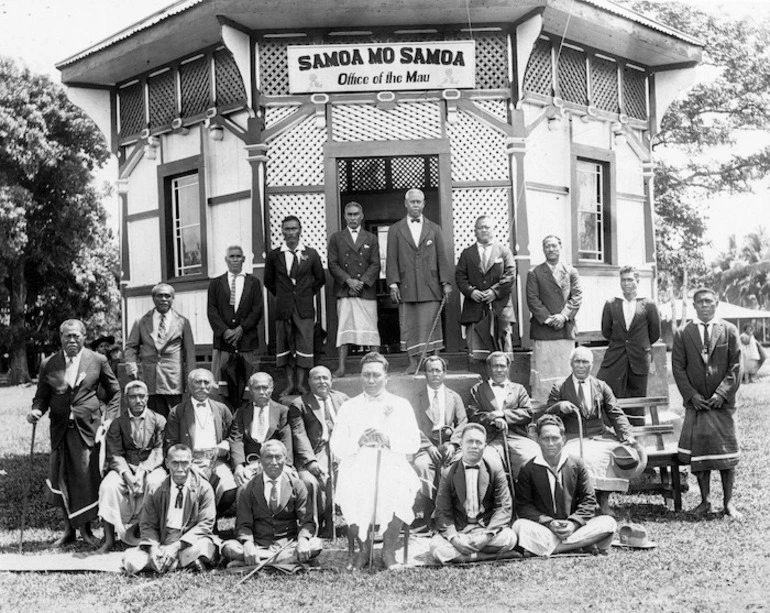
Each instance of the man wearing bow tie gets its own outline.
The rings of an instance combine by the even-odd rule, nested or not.
[[[337,299],[338,323],[337,341],[339,364],[334,374],[337,378],[344,376],[349,345],[358,345],[367,347],[371,350],[376,350],[380,343],[380,336],[378,331],[376,285],[380,270],[380,257],[378,237],[362,228],[364,216],[362,206],[356,202],[350,202],[345,206],[344,213],[347,228],[333,234],[329,241],[328,250],[329,271],[334,279],[334,288]]]
[[[682,462],[689,463],[698,481],[702,501],[692,512],[701,515],[711,512],[710,491],[711,470],[719,470],[723,488],[723,513],[738,519],[741,515],[732,502],[733,486],[739,455],[735,421],[736,404],[735,399],[740,382],[740,345],[738,331],[734,325],[716,317],[718,301],[715,292],[708,288],[700,288],[692,295],[696,318],[675,333],[672,357],[672,373],[683,399],[686,411],[679,442],[679,455]]]
[[[294,393],[305,394],[307,390],[305,381],[308,370],[314,366],[314,336],[315,314],[314,298],[325,283],[325,275],[319,253],[300,242],[301,224],[299,219],[292,215],[282,219],[283,245],[271,251],[266,257],[264,278],[265,286],[275,297],[276,367],[285,369],[288,384],[280,395],[285,396]]]
[[[475,384],[471,390],[471,403],[469,409],[469,420],[481,424],[487,431],[487,444],[497,451],[502,461],[505,461],[506,452],[502,445],[507,445],[508,449],[507,453],[510,463],[509,469],[512,479],[515,480],[521,467],[530,459],[536,455],[539,449],[535,441],[529,438],[527,428],[533,417],[533,411],[530,398],[523,386],[509,380],[511,354],[497,351],[490,354],[486,360],[488,381]]]
[[[446,255],[444,240],[439,226],[423,216],[425,201],[424,193],[418,189],[410,189],[405,196],[406,217],[395,223],[388,231],[386,270],[386,280],[389,287],[392,301],[399,305],[399,315],[401,339],[410,361],[407,373],[416,374],[419,357],[427,343],[429,352],[436,352],[444,347],[441,325],[437,326],[429,343],[428,336],[442,298],[452,293],[451,274]]]
[[[333,534],[333,511],[330,507],[331,503],[331,496],[327,495],[331,491],[334,480],[334,467],[329,446],[329,441],[337,420],[337,414],[342,404],[350,398],[346,394],[332,390],[332,373],[324,366],[317,366],[309,371],[310,392],[294,399],[289,408],[289,421],[291,428],[295,466],[308,491],[309,505],[314,512],[320,535],[325,538],[331,538]]]
[[[483,215],[476,219],[474,230],[477,242],[463,251],[456,267],[455,278],[458,289],[465,297],[459,323],[466,326],[466,337],[471,360],[484,361],[491,351],[499,350],[510,353],[512,349],[512,326],[516,321],[512,298],[516,269],[512,252],[508,247],[494,240],[495,225],[491,217]]]
[[[461,439],[462,459],[451,465],[441,479],[436,504],[435,520],[439,533],[430,540],[430,553],[443,564],[455,561],[469,561],[494,557],[513,549],[516,544],[516,536],[509,526],[512,516],[512,500],[505,474],[499,465],[484,458],[486,430],[478,424],[467,424],[463,430]]]
[[[75,542],[75,530],[79,529],[82,537],[91,547],[99,544],[91,532],[90,523],[98,515],[98,491],[100,482],[99,447],[95,439],[101,423],[101,412],[97,389],[101,385],[108,403],[108,411],[119,412],[121,394],[119,385],[105,357],[85,348],[86,328],[81,320],[69,319],[60,325],[61,350],[43,361],[40,368],[37,388],[27,420],[34,424],[50,409],[50,428],[51,450],[47,483],[51,503],[63,509],[65,527],[64,534],[52,546],[57,547]]]
[[[159,283],[152,288],[152,296],[155,307],[134,323],[125,346],[125,359],[129,378],[141,378],[147,386],[148,394],[148,408],[167,419],[171,409],[181,402],[185,389],[186,378],[195,366],[195,345],[189,320],[172,309],[175,293],[174,287],[164,283]],[[141,377],[137,365],[141,365]]]

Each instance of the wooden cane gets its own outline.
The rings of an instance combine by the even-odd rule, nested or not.
[[[511,465],[510,458],[510,453],[508,447],[507,438],[508,426],[506,422],[504,429],[502,430],[503,434],[503,441],[504,459],[507,467],[507,471],[508,481],[510,489],[511,495],[513,497],[515,489],[514,488],[514,482]]]
[[[369,571],[374,573],[374,541],[377,512],[381,465],[382,449],[378,447],[377,454],[374,489],[374,506],[373,508],[369,534]]]
[[[579,450],[581,461],[583,458],[583,433],[582,416],[579,408],[576,407],[575,412],[577,416],[579,436]]]
[[[331,528],[331,538],[335,537],[334,528],[334,516],[335,512],[334,507],[334,469],[332,455],[329,442],[327,441],[326,446],[328,462],[327,494],[327,499],[326,503],[327,509],[324,511],[327,516],[326,520]]]
[[[427,339],[416,368],[415,374],[419,373],[421,367],[427,355],[428,349],[429,346],[442,312],[447,300],[446,294],[444,294],[440,303],[439,307],[435,316]]]
[[[286,544],[265,560],[258,565],[237,583],[236,582],[236,587],[242,584],[256,573],[267,565],[273,562],[277,557],[281,553],[285,550],[291,545],[296,543],[296,539],[290,539]]]
[[[37,422],[33,422],[32,426],[29,465],[29,477],[25,485],[23,497],[20,533],[19,552],[21,555],[23,552],[23,539],[26,519],[29,493],[32,481],[34,466],[34,448]]]

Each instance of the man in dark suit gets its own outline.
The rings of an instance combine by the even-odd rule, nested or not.
[[[451,293],[451,273],[446,254],[444,240],[439,226],[423,216],[425,197],[420,189],[410,189],[405,196],[406,217],[395,223],[388,231],[386,270],[386,279],[393,302],[400,305],[399,314],[402,343],[409,356],[410,364],[406,373],[416,374],[419,356],[428,342],[428,351],[436,352],[444,347],[441,325],[437,326],[429,343],[428,335],[442,299]]]
[[[117,538],[132,546],[139,545],[138,522],[146,494],[155,489],[167,477],[163,467],[163,438],[166,421],[164,417],[148,409],[148,389],[143,381],[130,381],[123,390],[129,410],[110,424],[106,438],[106,454],[109,470],[102,481],[99,490],[99,515],[103,520],[105,540],[97,553],[105,553],[114,549]]]
[[[322,548],[322,543],[315,535],[316,527],[304,484],[289,471],[284,470],[287,457],[287,450],[280,441],[272,440],[265,443],[260,450],[262,468],[261,475],[248,483],[238,499],[236,531],[237,538],[224,542],[223,555],[237,565],[255,565],[274,556],[272,564],[293,566],[294,561],[303,563],[318,555]],[[292,540],[297,540],[293,546],[285,546]],[[281,553],[276,554],[282,547],[286,547]]]
[[[295,393],[306,394],[305,380],[308,370],[314,366],[314,337],[315,315],[314,297],[325,283],[325,275],[319,254],[313,249],[300,243],[301,227],[300,220],[295,216],[288,216],[282,220],[283,245],[271,251],[265,261],[264,286],[275,296],[276,354],[276,367],[285,369],[288,385],[280,394],[284,396]]]
[[[459,457],[460,443],[463,429],[467,422],[466,412],[461,396],[444,385],[446,374],[447,362],[439,356],[429,356],[425,361],[425,377],[427,385],[423,387],[410,399],[420,433],[420,447],[413,459],[413,465],[421,481],[421,490],[415,505],[416,515],[425,524],[430,520],[434,505],[433,501],[437,492],[438,478],[442,470]]]
[[[376,236],[362,228],[364,216],[362,206],[356,202],[349,202],[345,207],[344,212],[347,228],[333,234],[329,241],[328,250],[328,259],[329,271],[334,280],[334,291],[337,298],[338,325],[337,340],[339,363],[334,375],[338,377],[344,376],[346,368],[345,364],[350,344],[368,347],[370,351],[378,350],[380,342],[377,319],[376,282],[379,277],[380,266],[379,243]]]
[[[195,345],[189,320],[172,309],[175,293],[174,287],[164,283],[159,283],[152,288],[152,297],[156,307],[137,320],[134,324],[125,345],[125,360],[129,377],[142,379],[147,386],[149,395],[148,408],[167,418],[171,409],[181,402],[187,376],[195,366]],[[141,374],[137,366],[138,362],[141,366]]]
[[[244,254],[240,246],[234,245],[227,248],[225,259],[229,271],[221,276],[211,280],[209,284],[207,314],[213,333],[212,371],[217,382],[221,380],[222,371],[235,352],[239,353],[247,363],[251,373],[259,368],[259,348],[258,327],[263,315],[263,294],[261,285],[258,279],[252,275],[243,272]]]
[[[642,397],[647,395],[647,383],[651,360],[651,347],[661,336],[660,318],[656,304],[650,299],[637,297],[639,274],[635,267],[625,266],[620,269],[620,279],[623,296],[606,302],[602,313],[602,334],[609,342],[597,377],[609,385],[617,398]]]
[[[272,440],[280,440],[288,450],[292,450],[292,435],[289,423],[289,408],[270,399],[274,386],[272,376],[263,372],[257,372],[250,377],[248,384],[250,399],[242,405],[235,415],[230,433],[230,458],[237,485],[242,488],[256,475],[261,473],[260,451],[265,442]],[[287,463],[291,464],[291,454]]]
[[[289,420],[293,443],[294,465],[308,491],[308,504],[312,508],[320,537],[333,538],[333,514],[331,493],[333,488],[335,467],[331,457],[329,442],[337,417],[340,406],[350,398],[346,394],[332,390],[332,374],[326,366],[317,366],[309,371],[310,392],[294,399],[289,408]]]
[[[452,464],[441,478],[436,504],[435,520],[439,532],[430,541],[430,553],[443,564],[454,561],[466,561],[495,557],[516,547],[516,536],[509,526],[512,516],[512,500],[505,474],[498,465],[488,462],[484,457],[486,433],[483,427],[477,424],[467,424],[463,430],[461,439],[462,459]]]
[[[462,252],[455,271],[455,278],[458,289],[466,297],[460,316],[460,324],[467,326],[466,337],[471,360],[482,361],[494,350],[512,353],[512,325],[516,320],[512,297],[516,268],[512,252],[508,247],[494,240],[494,223],[491,217],[483,215],[476,219],[474,230],[477,242]]]
[[[91,534],[90,522],[98,515],[98,489],[101,478],[99,460],[99,445],[94,441],[102,419],[97,389],[101,384],[110,411],[119,411],[120,399],[120,387],[105,357],[85,348],[86,328],[81,320],[69,319],[60,325],[61,350],[43,361],[40,368],[37,388],[27,420],[34,425],[50,408],[50,429],[51,449],[49,478],[47,482],[51,504],[62,507],[65,525],[64,534],[52,546],[57,547],[74,542],[77,528],[88,545],[97,546],[99,541]]]
[[[739,452],[734,419],[736,409],[735,398],[740,382],[740,344],[738,330],[732,323],[716,318],[717,298],[715,292],[708,288],[700,288],[692,295],[696,318],[675,333],[672,357],[672,373],[683,399],[686,411],[679,442],[679,455],[682,462],[689,463],[698,481],[702,501],[692,512],[705,515],[711,511],[710,492],[711,470],[719,470],[722,482],[724,514],[738,519],[741,515],[732,502],[735,471],[739,458]]]
[[[225,461],[230,451],[229,435],[233,419],[229,409],[225,404],[209,399],[214,382],[212,373],[204,369],[194,369],[190,374],[187,381],[191,397],[173,408],[169,416],[165,432],[165,449],[181,443],[192,450],[195,465],[210,482],[215,492],[218,512],[222,513],[228,509],[235,499],[237,487],[234,477]]]
[[[517,519],[513,526],[520,547],[536,555],[544,556],[571,551],[580,550],[607,554],[617,526],[615,520],[607,515],[595,516],[596,503],[592,481],[588,470],[581,459],[570,456],[563,451],[566,440],[564,424],[558,416],[544,414],[536,424],[538,443],[541,451],[521,469],[516,487]]]
[[[579,275],[576,269],[560,261],[562,240],[552,234],[543,238],[543,249],[546,261],[533,268],[527,275],[526,292],[527,303],[531,314],[530,327],[530,337],[534,344],[532,357],[531,382],[532,397],[539,401],[545,400],[551,386],[565,376],[570,352],[574,348],[576,335],[575,317],[582,303],[582,292]]]

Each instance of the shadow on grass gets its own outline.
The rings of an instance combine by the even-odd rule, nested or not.
[[[45,482],[48,475],[48,453],[35,453],[31,465],[29,455],[6,455],[0,459],[0,530],[20,530],[24,494],[28,489],[25,528],[35,528],[61,529],[61,517],[59,511],[49,504],[46,496],[47,488]]]

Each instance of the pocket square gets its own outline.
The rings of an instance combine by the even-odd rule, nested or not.
[[[85,379],[86,377],[86,373],[81,371],[78,375],[75,385],[75,387],[79,386]]]

